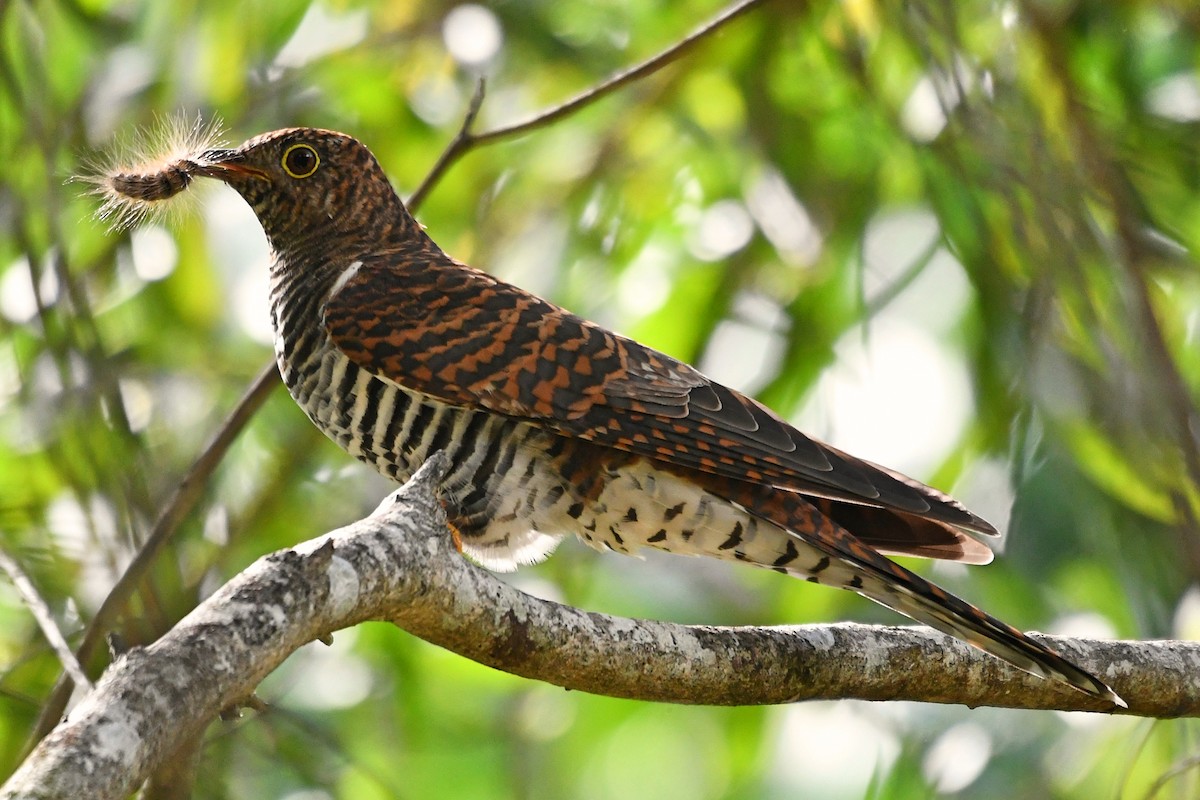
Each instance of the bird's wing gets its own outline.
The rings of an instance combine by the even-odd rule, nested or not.
[[[324,308],[324,323],[333,342],[357,365],[408,388],[462,407],[475,407],[544,425],[561,433],[722,478],[759,483],[844,504],[861,504],[899,512],[906,517],[935,520],[976,534],[995,535],[995,529],[950,498],[911,479],[850,456],[802,434],[760,403],[705,377],[690,366],[580,318],[536,296],[434,253],[423,255],[434,262],[399,271],[380,256],[363,264],[333,291]]]

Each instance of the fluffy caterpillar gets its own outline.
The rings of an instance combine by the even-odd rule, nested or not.
[[[218,120],[206,124],[199,116],[190,121],[182,115],[164,120],[154,132],[138,134],[127,145],[119,147],[117,154],[93,166],[89,174],[73,178],[93,185],[91,192],[103,200],[94,217],[108,225],[111,230],[122,230],[140,223],[149,215],[159,213],[169,206],[167,202],[189,187],[196,171],[204,165],[203,153],[222,145],[222,126]]]

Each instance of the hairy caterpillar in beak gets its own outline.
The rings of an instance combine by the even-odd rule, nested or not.
[[[142,222],[147,216],[161,213],[169,207],[167,201],[177,196],[189,187],[196,172],[205,166],[204,153],[222,144],[223,127],[217,119],[206,124],[199,115],[193,119],[180,115],[162,120],[152,131],[136,133],[126,145],[118,145],[113,156],[92,163],[88,173],[71,179],[94,185],[90,193],[100,198],[102,202],[94,217],[107,224],[111,230],[122,230]]]

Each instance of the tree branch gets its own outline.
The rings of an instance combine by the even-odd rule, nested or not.
[[[616,618],[530,597],[466,561],[455,551],[435,492],[445,463],[437,457],[365,519],[291,549],[266,556],[224,586],[156,643],[129,652],[115,663],[70,718],[49,734],[0,791],[0,798],[124,798],[183,745],[200,737],[209,721],[250,695],[259,682],[299,647],[330,632],[368,620],[388,620],[426,640],[498,669],[574,689],[632,699],[712,705],[772,704],[817,699],[913,700],[1032,709],[1097,710],[1098,701],[1052,682],[1038,679],[929,629],[848,624],[762,628],[724,628]],[[1200,716],[1200,643],[1073,640],[1039,636],[1113,685],[1130,704],[1128,713],[1151,717]]]

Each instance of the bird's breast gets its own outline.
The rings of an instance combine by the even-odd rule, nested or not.
[[[792,535],[748,510],[644,458],[557,434],[541,425],[474,408],[451,405],[360,368],[333,343],[320,323],[317,306],[286,295],[273,303],[278,365],[287,389],[312,421],[344,450],[393,479],[404,482],[435,452],[442,451],[451,463],[441,489],[450,521],[459,531],[468,552],[490,568],[510,568],[545,557],[563,536],[575,534],[594,547],[632,553],[646,547],[686,554],[708,555],[808,573],[804,551]]]

